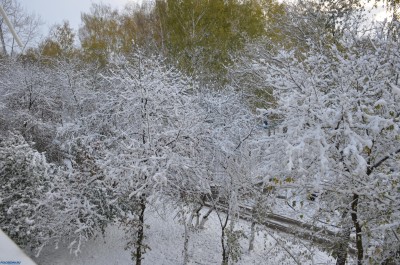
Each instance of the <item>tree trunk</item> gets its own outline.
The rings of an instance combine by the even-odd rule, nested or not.
[[[144,230],[144,214],[146,207],[146,200],[145,195],[142,195],[140,201],[140,206],[139,221],[139,225],[137,233],[136,252],[136,256],[135,254],[136,260],[136,265],[141,265],[143,250]]]
[[[143,193],[140,199],[139,208],[140,206],[139,219],[139,225],[137,233],[136,252],[136,265],[141,265],[143,250],[144,228],[144,214],[146,207],[146,197]],[[147,108],[147,98],[142,97],[141,101],[142,101],[143,106],[142,107],[142,111],[141,116],[143,120],[146,120]],[[143,145],[145,145],[147,141],[147,137],[149,137],[150,136],[146,134],[146,129],[143,129],[142,140]],[[138,70],[140,85],[141,87],[141,76],[142,72],[141,67],[141,58],[139,58],[139,72]],[[147,177],[148,176],[144,175],[144,181],[146,181]]]
[[[0,38],[2,49],[2,51],[3,55],[7,55],[6,45],[5,44],[4,35],[2,27],[3,22],[1,19],[0,26]]]
[[[347,260],[347,256],[348,246],[350,241],[351,227],[351,222],[348,217],[349,208],[346,208],[342,216],[343,227],[340,233],[340,236],[338,244],[336,249],[335,250],[337,257],[336,265],[345,265]]]
[[[206,214],[202,217],[201,221],[198,227],[201,229],[203,229],[205,224],[208,219],[209,216],[213,210],[213,208],[209,208],[209,209]]]
[[[352,209],[351,217],[356,231],[356,237],[357,257],[357,263],[358,265],[362,265],[363,257],[363,253],[362,234],[361,226],[358,220],[358,216],[357,212],[359,196],[358,194],[353,194],[353,199],[351,207]]]
[[[248,251],[251,252],[254,248],[255,232],[256,223],[253,221],[251,225],[251,229],[249,242],[249,246]]]
[[[191,223],[189,224],[185,220],[184,225],[184,245],[183,252],[184,260],[183,264],[186,265],[189,263],[189,250],[188,252],[189,247],[189,243],[190,231],[189,225],[191,225]]]
[[[222,255],[222,265],[228,265],[229,255],[227,247],[228,249],[228,247],[225,241],[226,237],[225,232],[226,227],[227,227],[229,216],[230,215],[226,214],[226,218],[224,223],[222,224],[221,229],[221,237]]]
[[[345,265],[347,260],[347,255],[348,245],[350,240],[350,236],[351,228],[349,227],[345,227],[342,232],[341,235],[341,236],[337,249],[336,248],[337,258],[336,265]]]
[[[225,238],[225,230],[223,227],[221,235],[222,255],[222,261],[221,265],[228,265],[228,255],[226,247]]]
[[[197,228],[199,227],[200,219],[200,212],[202,208],[202,204],[194,213],[194,214],[196,217],[196,219],[194,227]]]

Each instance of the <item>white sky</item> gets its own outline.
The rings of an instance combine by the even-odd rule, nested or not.
[[[63,20],[68,20],[72,28],[76,30],[79,29],[81,12],[89,12],[92,3],[101,3],[108,4],[115,8],[121,9],[128,3],[139,3],[143,0],[18,0],[28,13],[33,13],[40,16],[45,23],[42,28],[43,35],[47,35],[49,28],[53,25],[62,23]]]
[[[64,20],[68,20],[72,28],[77,31],[81,22],[80,18],[82,12],[89,12],[92,3],[101,3],[108,4],[115,8],[122,9],[127,3],[140,3],[147,0],[18,0],[28,13],[33,13],[40,16],[45,24],[42,26],[41,31],[44,38],[47,35],[50,27],[55,24],[60,24]],[[386,16],[386,14],[382,8],[379,10],[375,10],[372,15],[376,20],[383,20]],[[366,5],[371,5],[370,3]]]

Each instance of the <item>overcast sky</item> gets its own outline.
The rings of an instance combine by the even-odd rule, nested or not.
[[[122,9],[128,2],[134,2],[138,3],[143,0],[18,0],[23,6],[28,13],[34,13],[40,16],[45,24],[42,27],[43,35],[47,35],[49,27],[55,24],[60,24],[64,20],[68,20],[73,28],[77,30],[80,24],[80,18],[81,12],[88,12],[92,3],[101,3],[110,4],[112,7]]]
[[[42,27],[41,31],[44,37],[46,36],[50,27],[55,24],[60,24],[64,20],[68,20],[73,28],[77,31],[80,24],[80,18],[81,12],[89,12],[92,3],[101,3],[110,4],[112,7],[120,9],[124,7],[128,3],[140,3],[147,0],[19,0],[28,13],[34,13],[40,16],[45,24]],[[381,8],[380,10],[376,10],[372,16],[379,20],[384,20],[385,15]]]

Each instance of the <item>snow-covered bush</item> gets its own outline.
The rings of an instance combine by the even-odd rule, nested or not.
[[[39,247],[51,238],[53,232],[51,226],[49,226],[47,213],[42,209],[48,207],[45,202],[59,180],[57,169],[54,165],[47,163],[44,155],[31,148],[21,135],[10,133],[0,139],[0,208],[1,212],[0,217],[0,226],[15,242],[21,246],[27,246],[33,248]]]
[[[50,68],[37,63],[25,64],[11,60],[5,60],[0,70],[2,74],[0,78],[0,134],[5,158],[1,162],[5,164],[2,170],[3,192],[13,194],[7,197],[8,203],[20,205],[21,198],[29,199],[30,203],[21,204],[29,208],[24,213],[36,226],[29,226],[29,236],[24,236],[20,217],[5,215],[2,226],[13,238],[17,237],[16,242],[22,246],[30,246],[39,252],[45,244],[70,243],[71,250],[78,252],[82,243],[103,229],[112,219],[112,210],[105,202],[109,192],[100,181],[104,176],[94,160],[88,153],[85,146],[78,144],[74,147],[73,156],[62,148],[62,142],[55,140],[57,128],[65,124],[70,124],[83,114],[93,110],[91,91],[86,88],[91,86],[88,69],[79,69],[77,62],[58,62]],[[32,192],[29,196],[19,189],[21,185],[13,185],[14,178],[10,178],[9,174],[13,174]],[[9,129],[16,132],[13,134],[8,133]],[[54,161],[57,165],[46,162]],[[19,162],[13,162],[17,157]],[[26,143],[24,138],[31,142]]]
[[[75,170],[64,171],[63,167],[48,163],[44,154],[38,152],[29,145],[21,135],[10,133],[0,138],[0,228],[6,232],[18,245],[32,249],[39,255],[42,248],[47,245],[52,245],[60,243],[68,243],[70,249],[77,253],[84,242],[104,229],[111,219],[109,206],[104,203],[108,190],[102,186],[98,179],[101,174],[94,166],[88,165],[90,158],[86,157],[82,158],[82,164],[86,167]]]

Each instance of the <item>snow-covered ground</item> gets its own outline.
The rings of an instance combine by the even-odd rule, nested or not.
[[[248,253],[248,239],[242,238],[241,243],[243,253],[237,265],[263,264],[335,264],[334,260],[325,253],[312,246],[307,242],[294,239],[289,236],[275,233],[271,231],[259,231],[255,239],[255,247],[252,252]],[[133,264],[129,250],[124,250],[126,239],[123,229],[114,224],[107,229],[104,237],[100,236],[86,243],[78,257],[69,253],[68,249],[60,247],[58,249],[50,248],[44,249],[39,257],[34,259],[39,265],[116,265]],[[144,256],[143,265],[175,265],[183,263],[183,242],[184,226],[175,220],[172,209],[146,211],[147,218],[146,223],[151,226],[146,230],[147,243],[151,249]],[[221,232],[217,216],[214,212],[210,217],[204,229],[192,232],[190,236],[190,264],[204,265],[221,264],[222,259],[220,237]],[[246,235],[250,235],[250,225],[242,220],[238,226]]]

